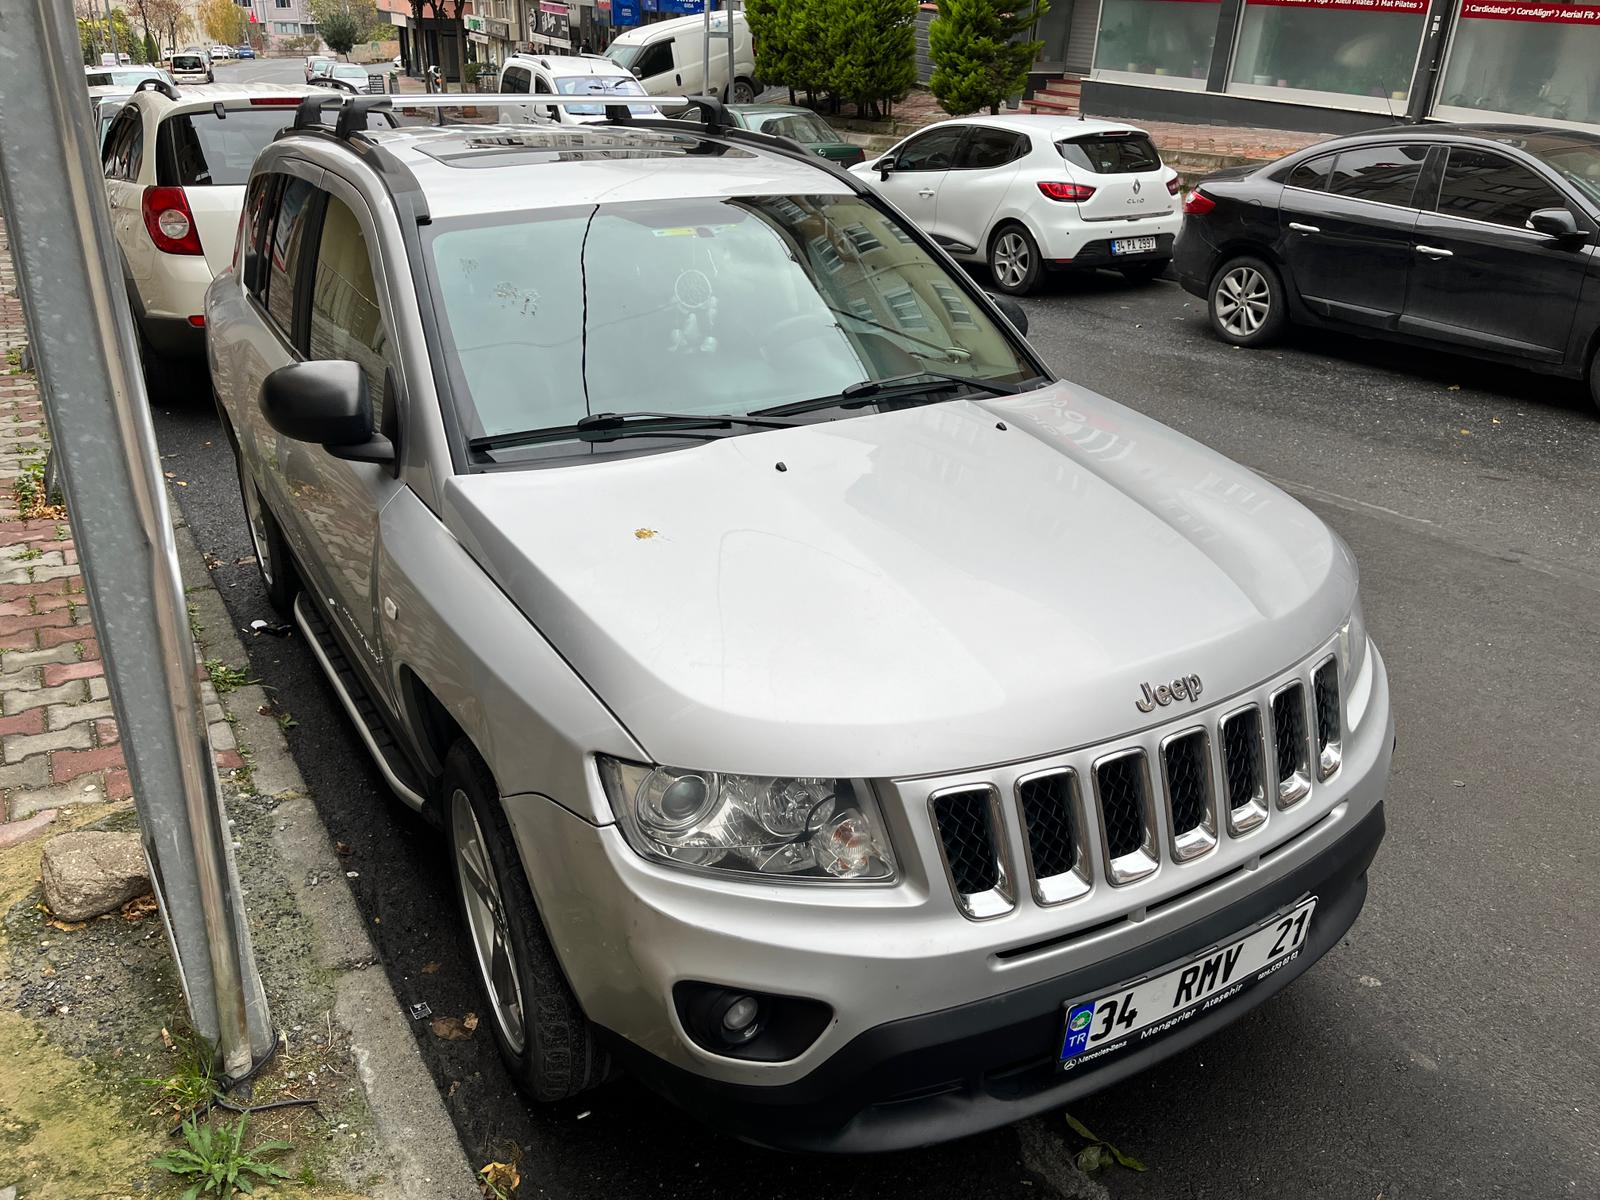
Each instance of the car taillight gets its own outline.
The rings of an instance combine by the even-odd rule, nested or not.
[[[1167,189],[1171,195],[1177,195],[1181,190],[1181,181],[1179,177],[1175,176],[1167,181]]]
[[[1190,215],[1203,215],[1212,211],[1216,206],[1215,201],[1197,188],[1189,194],[1183,205],[1183,211]]]
[[[1082,184],[1047,181],[1038,181],[1037,186],[1041,193],[1052,200],[1079,202],[1088,200],[1096,192],[1094,187]]]
[[[184,191],[180,187],[147,186],[142,196],[142,213],[145,227],[157,249],[166,253],[184,255],[202,255],[201,244]]]

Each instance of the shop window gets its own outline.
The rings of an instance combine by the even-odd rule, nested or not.
[[[1524,229],[1531,214],[1541,209],[1565,208],[1565,202],[1555,188],[1526,167],[1493,153],[1462,147],[1452,147],[1437,207],[1439,212]]]
[[[1435,103],[1440,107],[1487,111],[1583,123],[1600,123],[1600,74],[1594,67],[1600,60],[1600,13],[1591,5],[1552,4],[1541,6],[1508,5],[1487,0],[1463,0],[1452,46]]]
[[[1426,18],[1427,0],[1389,0],[1380,9],[1366,0],[1308,0],[1290,5],[1273,0],[1246,0],[1231,76],[1235,90],[1248,92],[1268,88],[1367,98],[1363,107],[1400,114],[1408,96]]]
[[[1103,0],[1095,59],[1095,71],[1147,75],[1201,81],[1207,77],[1218,24],[1219,4],[1198,0]]]
[[[1430,147],[1424,144],[1361,147],[1339,153],[1331,173],[1329,190],[1337,195],[1403,206],[1411,206],[1416,183]]]

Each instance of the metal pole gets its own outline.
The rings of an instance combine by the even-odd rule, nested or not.
[[[69,6],[54,0],[13,0],[0,6],[0,191],[51,434],[132,781],[146,854],[195,1028],[219,1047],[224,1071],[238,1077],[269,1051],[274,1037],[253,956],[207,734],[167,504],[127,300],[83,93],[79,40]]]
[[[704,21],[702,94],[710,95],[711,90],[711,83],[709,70],[711,37],[711,9],[713,0],[701,0],[703,7]]]
[[[735,84],[736,78],[734,24],[735,0],[726,0],[725,6],[727,15],[727,61],[728,65],[727,80],[727,92],[729,103],[733,102],[735,98]]]
[[[103,0],[106,16],[108,36],[114,61],[120,65],[120,49],[117,41],[112,6],[112,0]]]

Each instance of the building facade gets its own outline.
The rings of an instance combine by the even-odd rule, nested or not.
[[[1461,120],[1527,118],[1600,128],[1600,4],[1537,0],[1056,0],[1037,30],[1045,45],[1037,67],[1040,74],[1083,74],[1083,103],[1088,110],[1129,116],[1336,132],[1373,125],[1374,118]]]

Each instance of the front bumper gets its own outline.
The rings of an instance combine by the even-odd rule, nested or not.
[[[1272,997],[1332,948],[1353,924],[1365,900],[1368,868],[1385,832],[1381,802],[1321,854],[1263,889],[1199,921],[1090,968],[970,1004],[880,1025],[858,1036],[808,1076],[784,1087],[719,1083],[670,1065],[614,1034],[608,1040],[623,1066],[703,1120],[755,1142],[786,1149],[851,1153],[904,1149],[969,1135],[1069,1103],[1177,1054]],[[1107,991],[1125,981],[1158,974],[1271,919],[1307,895],[1319,899],[1301,955],[1239,995],[1100,1065],[1065,1074],[1057,1068],[1054,1051],[1063,1034],[1063,1000]]]

